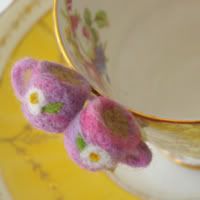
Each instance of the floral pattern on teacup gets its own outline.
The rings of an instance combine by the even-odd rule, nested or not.
[[[76,10],[74,11],[72,8],[72,0],[66,0],[67,13],[65,8],[62,11],[62,15],[66,18],[68,23],[65,28],[65,33],[66,39],[72,47],[72,53],[76,58],[84,67],[89,75],[99,86],[103,87],[103,81],[102,77],[105,77],[106,82],[110,82],[109,78],[106,72],[107,59],[106,54],[106,42],[101,41],[100,31],[105,28],[109,26],[109,22],[108,19],[107,14],[104,10],[100,10],[93,14],[89,8],[85,8],[82,15]]]

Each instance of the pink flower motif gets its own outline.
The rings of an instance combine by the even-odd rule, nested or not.
[[[75,33],[77,28],[78,28],[78,25],[80,20],[78,16],[76,15],[71,15],[70,17],[71,25],[73,33]]]
[[[103,83],[101,77],[98,72],[95,65],[93,64],[95,63],[91,63],[86,61],[84,63],[85,68],[86,66],[87,73],[91,76],[93,80],[95,80],[98,85],[102,88],[103,88]]]
[[[67,0],[67,10],[70,11],[72,10],[72,0]]]
[[[86,39],[87,38],[89,41],[91,34],[88,27],[84,26],[82,29],[82,32]]]

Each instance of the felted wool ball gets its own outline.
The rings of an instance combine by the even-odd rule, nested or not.
[[[151,153],[146,144],[141,141],[141,136],[140,129],[135,119],[130,112],[117,103],[105,97],[97,97],[87,103],[87,104],[84,108],[70,124],[65,133],[65,146],[71,158],[82,167],[90,170],[113,169],[115,168],[117,163],[123,163],[135,167],[143,167],[148,165],[151,160]]]
[[[22,103],[22,108],[25,116],[33,126],[44,131],[57,133],[62,132],[66,129],[70,122],[82,108],[84,103],[89,96],[91,91],[90,87],[88,83],[81,75],[74,71],[59,64],[51,62],[45,61],[38,61],[30,58],[26,58],[17,62],[14,66],[12,70],[12,83],[15,93],[18,98]]]
[[[74,120],[73,120],[65,131],[64,134],[64,139],[65,147],[68,153],[68,154],[71,158],[73,160],[81,167],[89,170],[94,171],[106,169],[111,169],[115,168],[117,162],[109,153],[99,146],[88,142],[85,137],[80,125],[80,114],[78,114]]]

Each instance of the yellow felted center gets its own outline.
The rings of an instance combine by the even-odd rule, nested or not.
[[[39,99],[38,94],[37,92],[33,92],[30,96],[30,102],[33,104],[38,104],[39,103]]]
[[[89,157],[92,162],[98,162],[101,158],[99,154],[93,152],[91,153],[90,153]]]

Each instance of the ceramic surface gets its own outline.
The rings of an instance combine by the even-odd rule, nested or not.
[[[197,34],[200,30],[196,25],[200,20],[196,17],[199,13],[196,8],[200,6],[200,2],[193,1],[187,4],[187,1],[161,2],[157,0],[145,1],[116,1],[114,9],[112,1],[87,1],[81,2],[77,0],[55,0],[54,14],[57,37],[62,52],[69,64],[74,67],[85,76],[99,93],[109,96],[130,108],[138,119],[145,132],[145,138],[150,142],[186,164],[198,166],[200,163],[200,120],[200,111],[199,107],[200,93],[196,92],[200,84],[200,79],[198,78],[199,70],[197,61],[200,57],[198,57],[200,42],[199,38]],[[173,20],[177,11],[178,16]]]
[[[128,107],[136,117],[144,131],[144,139],[177,163],[184,165],[192,169],[200,169],[200,109],[199,105],[200,99],[200,81],[199,76],[200,70],[199,66],[200,56],[200,41],[199,37],[200,31],[200,25],[199,10],[200,2],[196,1],[164,1],[156,0],[144,1],[130,0],[122,1],[118,0],[114,2],[103,0],[99,1],[61,0],[54,0],[54,20],[57,39],[62,53],[69,65],[75,68],[80,72],[88,79],[95,90],[102,94],[110,97]],[[120,176],[125,173],[127,179],[122,183],[125,185],[130,184],[133,192],[135,187],[134,176],[131,176],[132,171],[119,166],[119,171]],[[169,177],[173,179],[175,173],[170,174],[170,170],[176,172],[179,168],[169,167],[164,170],[169,170]],[[169,186],[161,188],[157,197],[161,194],[166,194],[166,199],[170,199],[170,195],[163,191]],[[198,193],[194,192],[194,196],[189,196],[185,199],[196,199],[200,198]],[[193,179],[191,177],[188,187],[192,189]],[[157,191],[154,184],[151,189],[154,194]],[[176,175],[175,178],[178,184],[181,179]],[[177,193],[176,198],[181,200],[181,194]],[[152,175],[156,176],[156,171],[152,170]],[[158,151],[154,151],[156,159]],[[153,181],[152,176],[149,181]],[[158,180],[157,184],[162,184]],[[180,175],[184,175],[185,171]]]

